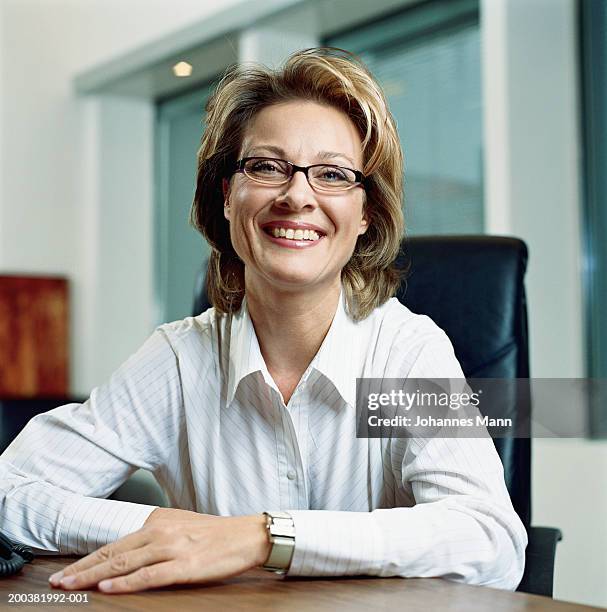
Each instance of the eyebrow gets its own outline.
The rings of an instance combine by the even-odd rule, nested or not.
[[[273,145],[253,145],[248,151],[245,156],[250,156],[252,152],[261,149],[266,150],[276,155],[282,156],[286,156],[285,150],[280,147]],[[345,154],[331,151],[321,151],[317,153],[317,157],[324,160],[328,160],[338,158],[346,159],[354,168],[356,165],[353,160]]]

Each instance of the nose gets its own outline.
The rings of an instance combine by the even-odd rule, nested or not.
[[[279,197],[279,205],[283,207],[289,207],[296,210],[299,210],[308,206],[314,207],[317,205],[314,191],[309,183],[305,174],[303,171],[297,170],[291,177],[290,181],[284,185],[283,195]]]

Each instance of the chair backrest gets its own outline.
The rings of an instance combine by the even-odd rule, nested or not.
[[[400,262],[401,266],[410,265],[409,270],[395,296],[415,313],[428,315],[443,329],[451,340],[457,357],[467,378],[529,378],[529,366],[526,301],[524,283],[527,260],[527,249],[524,242],[516,238],[487,236],[425,236],[408,238],[403,242]],[[527,437],[494,439],[495,444],[504,466],[505,480],[515,509],[526,527],[530,526],[530,470],[531,440]],[[197,278],[193,312],[197,315],[210,307],[206,293],[206,260]],[[521,415],[514,397],[504,416],[512,418],[515,426]]]
[[[526,297],[524,283],[528,254],[525,242],[515,238],[490,236],[462,236],[426,236],[409,238],[403,242],[402,263],[410,265],[409,273],[397,292],[398,299],[414,312],[430,316],[446,333],[451,341],[466,378],[529,378],[529,362]],[[520,438],[509,437],[493,439],[504,466],[505,480],[515,509],[527,528],[531,523],[530,478],[531,444],[530,437]],[[506,411],[503,416],[513,418],[514,430],[518,429],[519,420],[527,417],[527,411],[521,409],[514,396],[501,408]]]

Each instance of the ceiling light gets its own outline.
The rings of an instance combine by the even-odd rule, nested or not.
[[[192,71],[192,65],[184,61],[181,61],[173,66],[173,73],[178,77],[187,77],[191,75]]]

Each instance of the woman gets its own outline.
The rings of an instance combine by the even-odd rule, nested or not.
[[[208,290],[214,307],[199,316],[164,325],[83,405],[67,405],[35,418],[4,454],[0,466],[1,518],[16,517],[8,535],[40,549],[90,554],[49,579],[52,585],[68,589],[97,588],[116,594],[172,584],[222,579],[258,566],[295,575],[441,576],[454,580],[513,589],[522,576],[526,535],[506,492],[501,464],[490,439],[368,439],[355,437],[355,378],[464,377],[447,336],[427,317],[414,314],[392,297],[400,279],[394,263],[403,231],[401,206],[402,158],[396,129],[379,86],[361,63],[340,50],[312,49],[294,54],[277,73],[262,68],[230,69],[208,103],[207,125],[201,145],[192,219],[213,247]],[[107,496],[138,467],[151,470],[169,494],[171,510],[96,498]],[[43,438],[46,444],[32,457],[24,451]]]

